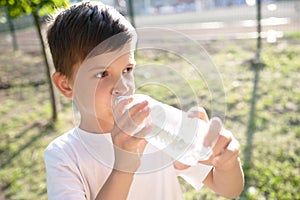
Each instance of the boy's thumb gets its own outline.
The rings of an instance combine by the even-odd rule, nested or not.
[[[215,144],[222,129],[222,123],[221,119],[217,117],[214,117],[210,120],[208,130],[204,137],[203,142],[203,146],[206,147],[213,147]]]

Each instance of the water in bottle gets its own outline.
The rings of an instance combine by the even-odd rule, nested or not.
[[[165,152],[176,160],[188,165],[195,165],[201,160],[207,160],[211,153],[213,145],[216,140],[221,129],[221,121],[216,119],[211,120],[211,124],[210,126],[205,122],[197,118],[190,118],[187,113],[176,108],[160,102],[146,95],[136,94],[133,97],[133,101],[127,107],[127,109],[135,104],[146,100],[151,110],[148,121],[150,121],[152,128],[152,132],[145,137],[147,141],[159,149]],[[132,134],[134,135],[138,132],[145,126],[146,120],[138,126]]]

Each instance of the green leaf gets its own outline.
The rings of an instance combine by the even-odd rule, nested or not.
[[[17,18],[25,14],[32,14],[33,12],[37,12],[40,16],[44,16],[52,13],[58,8],[69,6],[70,2],[69,0],[30,0],[32,1],[24,0],[7,0],[5,1],[0,1],[0,6],[3,7],[7,7],[9,15],[14,18]]]

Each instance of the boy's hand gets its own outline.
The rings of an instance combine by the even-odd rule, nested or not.
[[[138,168],[140,164],[140,159],[146,146],[147,142],[143,137],[150,132],[151,128],[149,125],[145,127],[134,136],[130,135],[136,128],[140,124],[149,116],[150,110],[146,101],[137,104],[133,106],[124,112],[125,106],[131,102],[132,98],[127,99],[123,99],[115,106],[114,111],[115,124],[112,133],[112,139],[114,144],[115,156],[115,160],[114,169],[125,172],[130,173],[134,173]]]
[[[198,162],[200,163],[213,166],[223,171],[231,170],[239,161],[239,151],[240,147],[239,142],[235,139],[230,131],[224,129],[220,130],[216,124],[210,123],[210,131],[217,131],[217,133],[211,133],[208,135],[216,136],[218,133],[217,139],[213,148],[212,154],[208,160],[200,161]],[[192,108],[189,112],[189,117],[194,118],[199,118],[209,124],[209,120],[207,114],[204,108],[200,107]],[[189,166],[176,161],[174,165],[176,169],[185,169],[189,167]],[[214,141],[208,141],[208,142],[209,144]],[[212,138],[204,138],[209,140]],[[204,140],[204,144],[207,142]],[[217,126],[216,127],[211,126]]]
[[[216,143],[214,147],[213,148],[213,152],[209,159],[206,161],[200,161],[199,163],[207,164],[209,165],[213,165],[216,169],[220,170],[225,171],[231,170],[234,167],[240,162],[239,157],[240,146],[239,142],[235,139],[230,131],[223,129],[225,130],[222,130]]]
[[[198,118],[206,123],[208,123],[208,117],[206,112],[204,108],[200,107],[192,107],[188,112],[188,117],[193,118]],[[182,163],[178,161],[174,161],[174,165],[175,169],[182,170],[190,167],[191,166]],[[208,144],[206,146],[210,145],[213,141],[212,138],[207,138],[207,141],[204,142],[204,144]]]
[[[217,128],[213,131],[218,131],[218,132],[220,133],[212,133],[210,134],[219,134],[219,135],[214,145],[212,154],[208,160],[203,161],[199,161],[199,163],[210,165],[212,165],[220,170],[226,171],[232,169],[238,162],[239,164],[239,153],[240,147],[239,143],[234,137],[231,132],[223,128],[220,132],[218,130],[218,128]],[[194,117],[196,117],[208,123],[209,121],[207,114],[204,108],[198,107],[200,108],[190,110],[189,112],[189,116],[193,118]]]

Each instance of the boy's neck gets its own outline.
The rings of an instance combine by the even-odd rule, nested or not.
[[[82,118],[80,123],[79,128],[88,132],[92,133],[96,133],[100,134],[105,133],[110,133],[112,130],[114,125],[113,124],[103,120],[98,119],[93,116],[94,117],[88,117],[84,116],[86,117]]]

